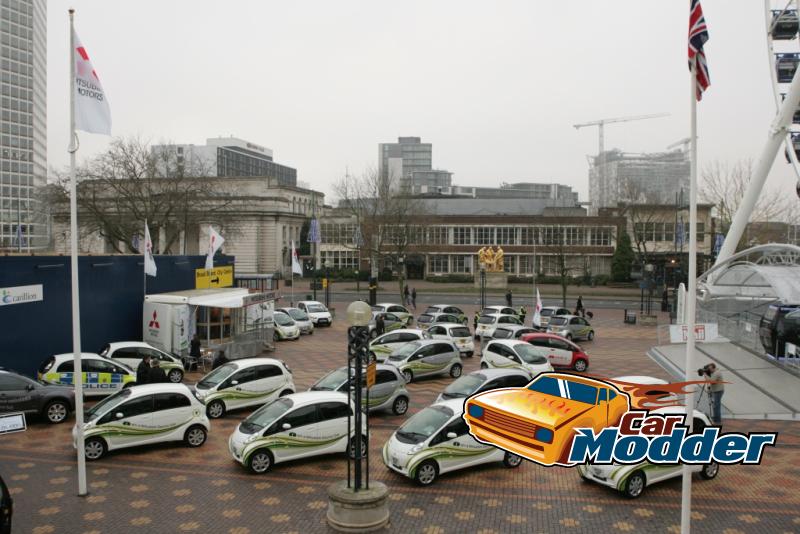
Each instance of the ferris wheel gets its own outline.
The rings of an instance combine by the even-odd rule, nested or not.
[[[768,57],[770,64],[770,74],[773,90],[776,112],[785,97],[796,70],[800,64],[800,36],[798,14],[800,10],[800,0],[765,0],[765,21]],[[792,165],[796,177],[798,181],[798,192],[800,196],[800,108],[794,112],[792,123],[786,136],[785,151],[787,162]]]

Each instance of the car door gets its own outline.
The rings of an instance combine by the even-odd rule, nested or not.
[[[496,449],[492,446],[483,444],[477,441],[470,435],[467,423],[459,415],[441,429],[428,446],[440,448],[451,453],[444,454],[437,458],[440,473],[448,472],[486,462],[491,460],[491,452]],[[457,436],[451,438],[447,437],[449,433],[453,433]]]
[[[548,338],[548,343],[550,351],[548,358],[553,366],[557,366],[568,367],[572,365],[573,354],[571,346],[567,342],[554,338]]]
[[[96,426],[97,433],[103,437],[109,445],[109,449],[149,443],[157,439],[159,432],[153,429],[153,395],[145,395],[127,401],[103,415]],[[97,434],[90,430],[92,436]]]
[[[385,331],[390,331],[402,328],[403,324],[402,320],[396,315],[393,313],[385,313],[383,314],[385,329]]]
[[[486,348],[483,355],[486,362],[488,366],[496,368],[501,367],[505,364],[504,359],[500,351],[501,344],[497,343],[490,343]]]
[[[0,413],[5,412],[15,412],[19,411],[31,413],[38,411],[38,400],[35,396],[35,391],[33,385],[20,377],[9,374],[3,373],[0,376]]]
[[[135,347],[123,347],[113,352],[110,358],[136,369],[140,362],[141,362],[142,356]]]
[[[457,349],[455,349],[451,343],[438,343],[434,345],[434,353],[431,357],[432,363],[437,366],[437,372],[447,367],[454,358],[460,358],[460,354]]]
[[[109,361],[94,359],[87,359],[82,362],[86,382],[89,386],[90,391],[94,391],[97,394],[105,395],[113,393],[122,389],[124,381],[123,376],[128,373],[121,367]]]
[[[438,370],[435,366],[434,351],[435,344],[429,344],[421,347],[413,354],[408,358],[408,367],[413,373],[415,377],[423,376],[437,371]]]
[[[316,404],[318,421],[317,425],[318,439],[320,443],[320,447],[314,454],[322,454],[338,452],[343,452],[346,450],[348,441],[347,433],[348,423],[348,418],[351,414],[351,410],[345,402],[325,402]]]
[[[153,421],[153,427],[161,430],[162,434],[160,438],[164,440],[179,440],[183,438],[185,425],[191,422],[194,415],[194,410],[191,401],[185,394],[178,392],[171,392],[167,393],[155,393],[154,398]]]
[[[253,384],[257,379],[257,375],[255,366],[251,366],[237,371],[224,381],[218,391],[224,390],[224,394],[223,398],[227,408],[231,409],[254,405],[259,403],[257,396],[258,386]]]
[[[517,368],[522,370],[526,370],[522,361],[520,357],[510,348],[501,344],[500,349],[500,353],[505,359],[507,363],[502,367],[509,368]]]
[[[369,400],[368,405],[369,409],[373,409],[388,401],[393,394],[398,384],[399,384],[397,375],[390,370],[381,369],[376,371],[375,384],[369,390]],[[366,401],[366,389],[363,389],[362,396]]]
[[[252,405],[260,405],[270,401],[277,397],[280,393],[286,382],[286,378],[279,366],[272,364],[266,364],[253,367],[255,374],[255,379],[244,384],[243,391],[253,395]]]
[[[286,414],[277,422],[273,425],[275,432],[270,436],[278,446],[273,445],[270,449],[277,461],[281,461],[310,456],[318,453],[321,447],[317,425],[317,409],[315,403],[299,407]],[[289,428],[284,428],[285,424],[289,424]]]
[[[445,328],[441,326],[435,325],[430,327],[427,331],[428,335],[430,339],[449,339]]]
[[[403,324],[407,324],[408,320],[411,314],[407,309],[402,306],[398,305],[388,306],[387,311],[393,313],[400,319]]]

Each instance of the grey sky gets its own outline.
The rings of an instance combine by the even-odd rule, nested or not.
[[[631,152],[658,151],[688,135],[689,93],[686,60],[688,0],[520,1],[483,2],[456,0],[390,2],[359,0],[285,2],[135,1],[76,0],[48,2],[48,164],[59,167],[68,163],[68,6],[76,7],[76,27],[109,96],[115,135],[139,135],[149,140],[203,143],[206,137],[231,134],[273,148],[276,161],[298,168],[298,179],[330,195],[330,185],[348,166],[353,173],[376,163],[378,142],[392,142],[398,136],[416,135],[434,144],[434,166],[451,170],[458,185],[486,185],[509,181],[556,181],[574,186],[587,201],[588,184],[586,155],[597,152],[597,128],[574,130],[571,124],[609,117],[667,112],[671,117],[606,126],[606,146]],[[774,113],[764,35],[762,1],[703,0],[711,37],[706,49],[713,83],[699,107],[700,162],[758,156]],[[779,154],[767,186],[794,190],[794,175]],[[81,133],[81,159],[105,148],[104,137]]]

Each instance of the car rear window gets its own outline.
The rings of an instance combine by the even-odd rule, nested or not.
[[[471,336],[471,333],[469,329],[465,327],[455,327],[450,329],[450,335],[455,338],[467,338]]]
[[[507,339],[511,337],[512,333],[509,329],[499,328],[495,330],[494,337],[496,339]]]
[[[564,317],[553,317],[550,321],[550,325],[553,326],[560,326],[568,324],[568,319]]]
[[[433,320],[433,316],[429,314],[421,314],[417,320],[420,323],[427,323],[432,321]]]
[[[493,324],[497,321],[495,317],[487,316],[483,316],[479,318],[478,323],[481,324]]]
[[[540,313],[541,316],[548,317],[552,315],[554,310],[550,309],[542,309]]]

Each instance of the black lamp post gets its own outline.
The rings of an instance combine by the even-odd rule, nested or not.
[[[483,310],[486,306],[486,275],[485,264],[481,262],[480,267],[479,279],[480,281],[480,306]]]

